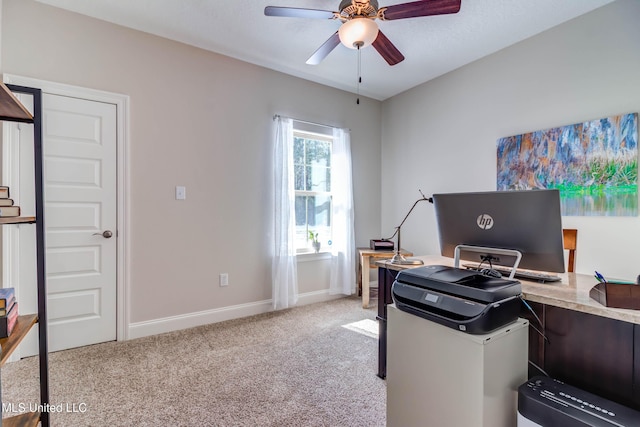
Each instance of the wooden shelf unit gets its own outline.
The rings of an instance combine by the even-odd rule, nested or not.
[[[0,224],[12,224],[31,223],[35,223],[37,218],[33,217],[0,217]]]
[[[0,120],[17,122],[32,123],[34,135],[33,142],[34,148],[35,194],[35,216],[7,217],[0,218],[0,225],[19,224],[34,224],[36,228],[35,238],[36,258],[37,314],[20,315],[10,336],[0,339],[0,368],[5,363],[34,325],[38,324],[40,395],[40,407],[49,407],[49,388],[46,295],[45,251],[44,238],[45,233],[44,222],[42,134],[42,97],[40,89],[11,85],[6,85],[0,82]],[[45,411],[24,413],[1,420],[0,424],[6,427],[35,426],[50,427],[49,413]],[[12,92],[27,94],[33,96],[33,115],[24,107]]]
[[[30,330],[37,323],[38,319],[37,315],[33,314],[23,315],[18,316],[17,322],[10,336],[5,338],[0,338],[0,346],[1,350],[0,361],[0,367],[3,366],[10,356]]]
[[[0,82],[0,120],[7,121],[13,121],[30,123],[34,123],[34,118],[31,114],[20,102],[11,91],[4,83]]]

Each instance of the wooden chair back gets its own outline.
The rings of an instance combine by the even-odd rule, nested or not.
[[[563,235],[564,249],[569,251],[568,266],[568,272],[574,272],[575,266],[575,254],[577,243],[577,229],[563,229]]]

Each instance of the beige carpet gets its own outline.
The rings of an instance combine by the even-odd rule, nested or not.
[[[346,298],[318,304],[119,343],[112,342],[50,354],[50,382],[51,404],[63,406],[63,413],[51,413],[52,426],[385,426],[386,383],[377,377],[377,342],[371,322],[375,322],[375,308],[362,310],[359,298]],[[37,359],[32,357],[5,366],[2,371],[2,400],[15,406],[39,403]],[[78,410],[83,412],[67,412],[67,407]]]

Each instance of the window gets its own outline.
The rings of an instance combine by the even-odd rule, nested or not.
[[[311,251],[310,232],[318,235],[318,241],[331,251],[329,293],[350,295],[355,292],[355,247],[350,134],[348,129],[328,127],[276,115],[274,119],[273,170],[273,205],[274,213],[272,274],[273,309],[289,307],[297,302],[297,274],[296,253]]]
[[[326,135],[294,129],[293,135],[294,139],[295,209],[296,239],[295,244],[297,252],[307,252],[312,250],[312,240],[310,234],[317,235],[317,239],[321,246],[321,250],[331,245],[332,232],[331,155],[333,137]]]

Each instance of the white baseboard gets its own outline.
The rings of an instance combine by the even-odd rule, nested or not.
[[[129,324],[127,338],[132,339],[185,329],[198,326],[260,314],[273,311],[272,304],[272,299],[255,302],[191,313],[146,321],[133,323]],[[329,294],[329,290],[323,290],[299,294],[298,306],[327,301],[344,297],[344,295],[333,295]]]

